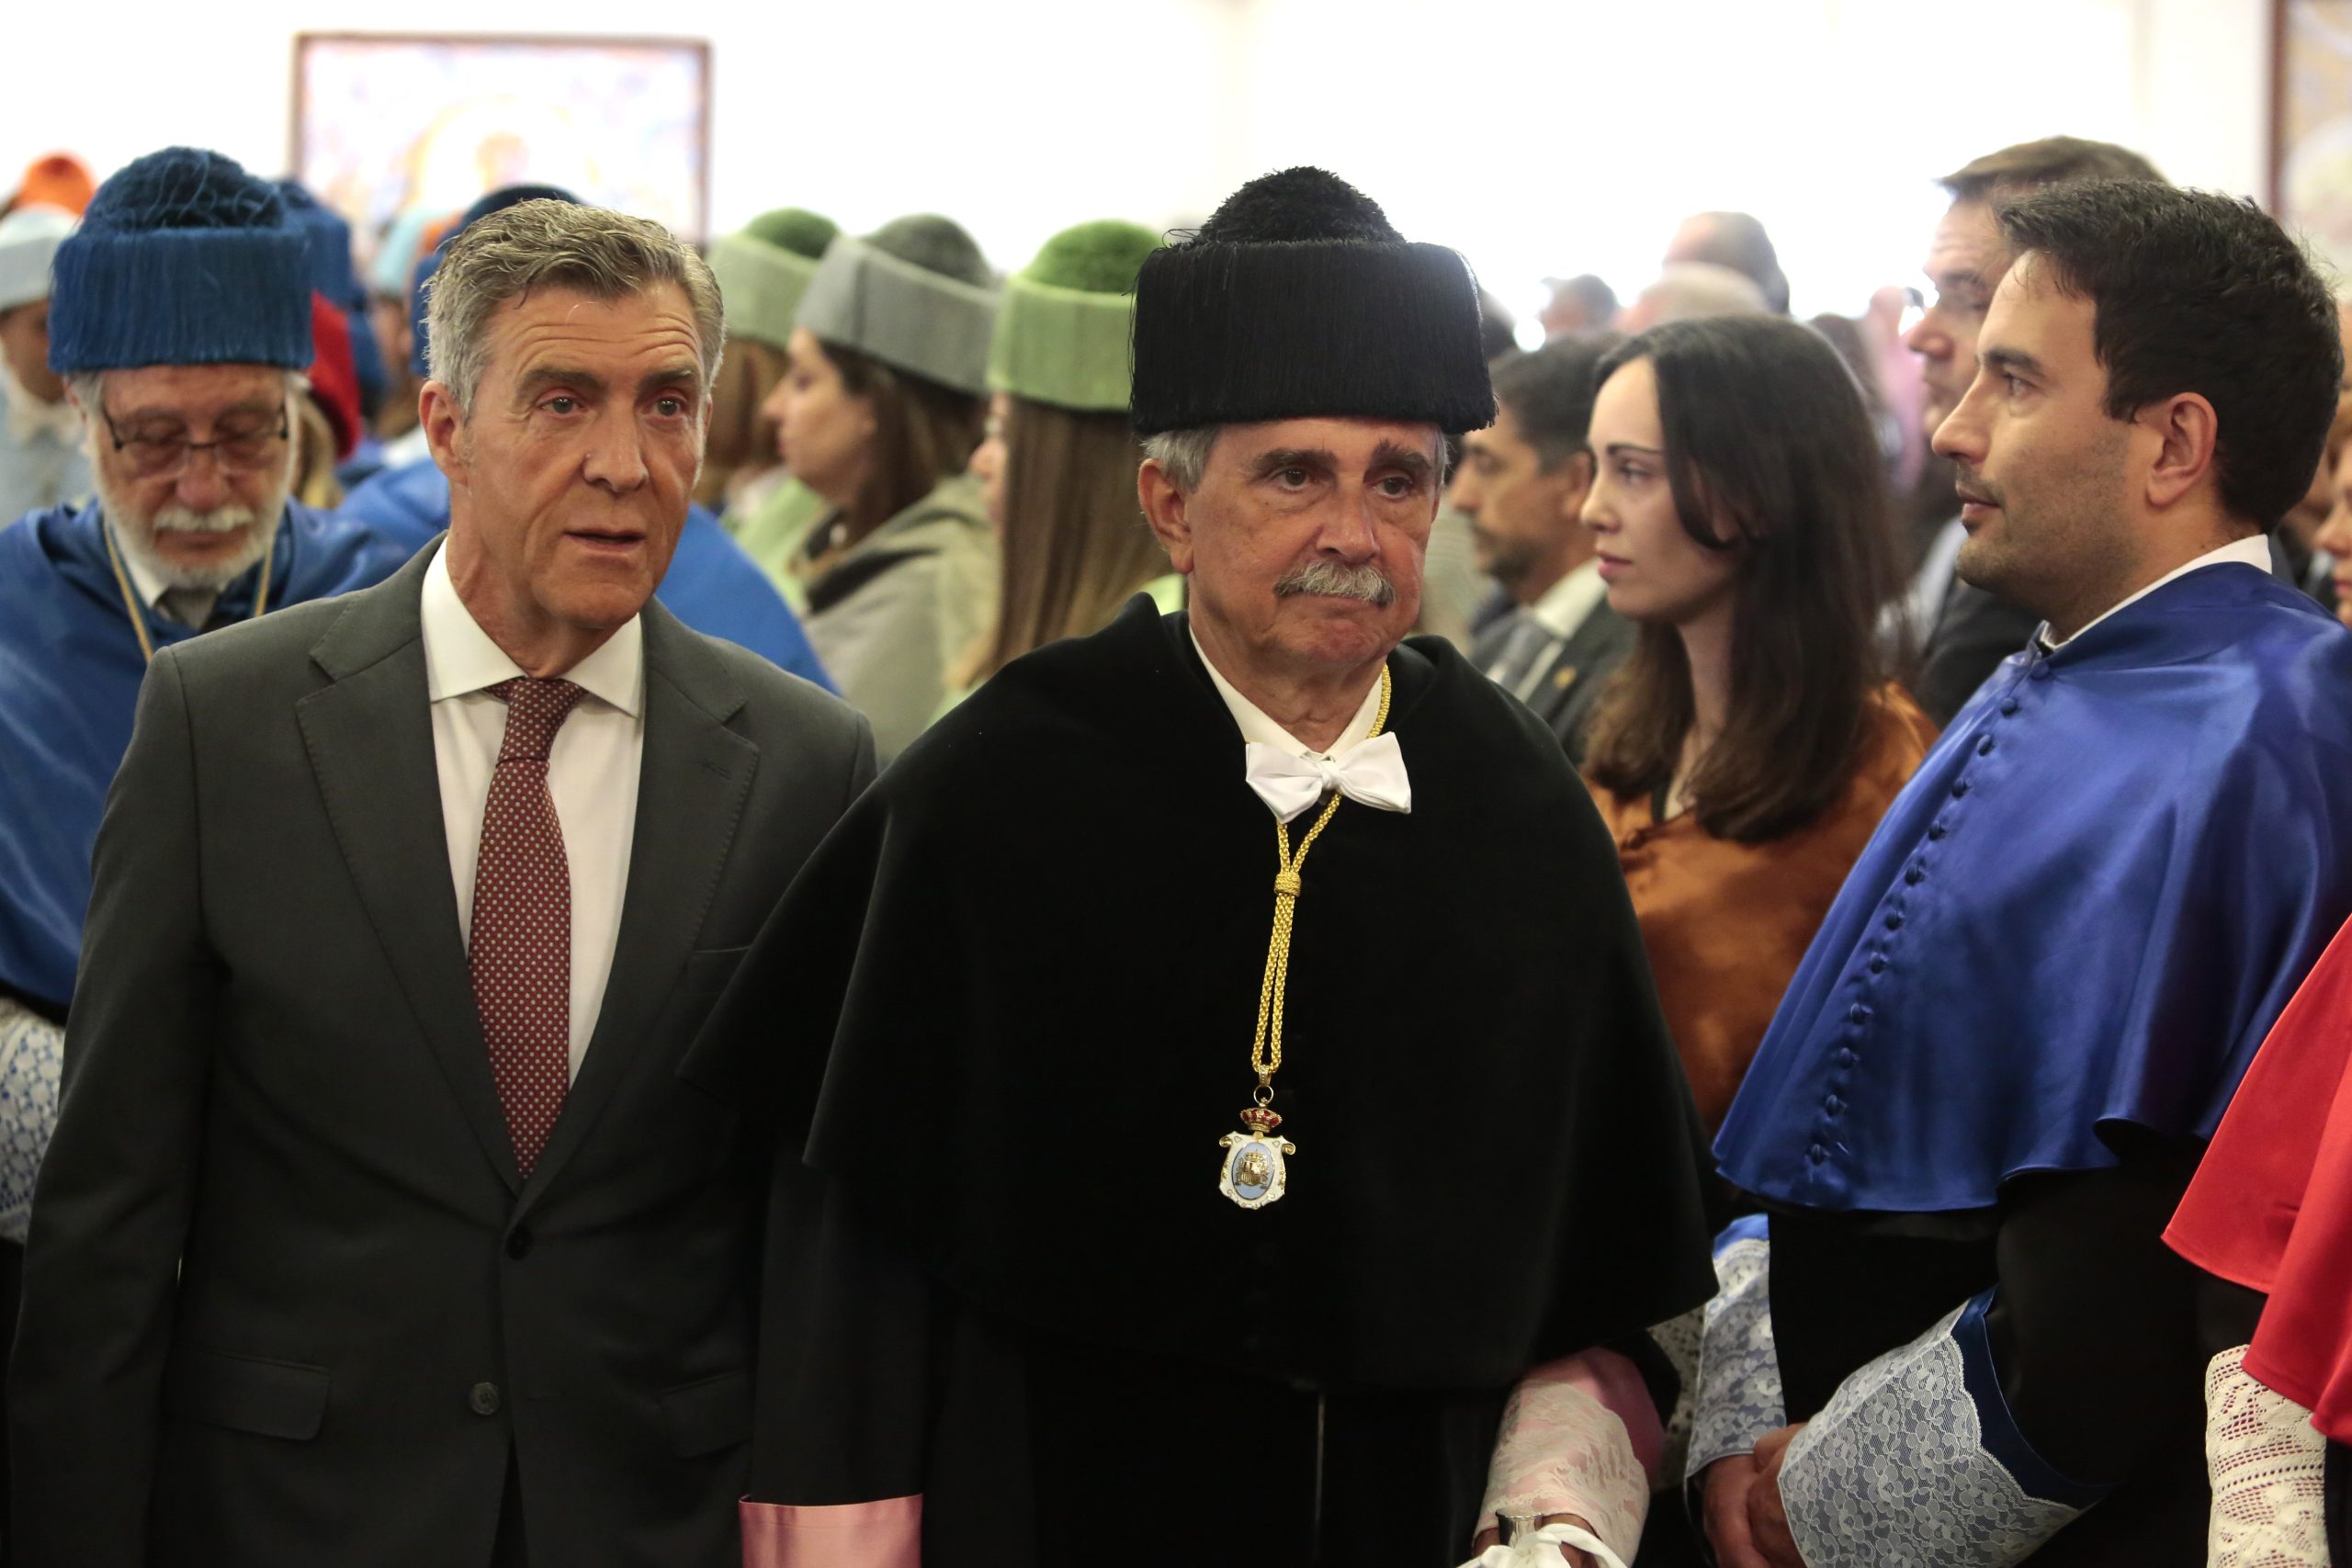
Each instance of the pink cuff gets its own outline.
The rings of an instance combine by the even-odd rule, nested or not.
[[[922,1495],[918,1495],[865,1503],[831,1506],[784,1506],[743,1500],[740,1505],[743,1568],[920,1568]]]

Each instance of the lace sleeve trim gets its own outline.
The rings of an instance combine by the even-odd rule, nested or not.
[[[2023,1562],[2084,1510],[2080,1506],[2033,1496],[1986,1447],[1984,1416],[1970,1389],[1968,1359],[1954,1331],[1977,1299],[1949,1314],[1922,1338],[1869,1362],[1844,1382],[1821,1414],[1806,1424],[1788,1449],[1779,1488],[1793,1537],[1809,1568],[1863,1568],[1895,1561],[1921,1568],[2007,1568]]]
[[[0,997],[0,1239],[20,1243],[26,1239],[36,1176],[57,1121],[64,1031],[13,1000]]]
[[[2310,1425],[2311,1411],[2256,1382],[2244,1369],[2245,1346],[2213,1357],[2206,1374],[2206,1450],[2211,1490],[2208,1560],[2211,1568],[2325,1568],[2330,1561],[2325,1529],[2326,1439]]]
[[[1770,1241],[1764,1220],[1759,1216],[1736,1223],[1717,1241],[1714,1262],[1720,1289],[1704,1309],[1699,1353],[1699,1374],[1686,1473],[1693,1478],[1717,1459],[1749,1452],[1762,1437],[1786,1424],[1781,1378],[1774,1342],[1769,1291]]]

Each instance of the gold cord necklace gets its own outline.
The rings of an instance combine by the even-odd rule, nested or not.
[[[155,650],[116,542],[110,521],[102,518],[100,525],[109,562],[128,617],[141,651],[143,662],[152,663]],[[266,611],[273,565],[276,530],[271,530],[261,561],[255,600],[248,619],[257,619]]]
[[[1286,1156],[1296,1153],[1294,1144],[1275,1134],[1283,1119],[1271,1110],[1272,1078],[1283,1064],[1283,1021],[1289,953],[1297,898],[1303,890],[1302,871],[1307,853],[1331,822],[1345,797],[1334,790],[1294,851],[1287,823],[1276,820],[1278,857],[1272,924],[1251,1052],[1251,1066],[1258,1077],[1251,1104],[1238,1113],[1244,1130],[1225,1135],[1220,1144],[1226,1152],[1220,1169],[1219,1191],[1242,1208],[1255,1210],[1282,1199],[1286,1190]],[[1365,740],[1382,735],[1389,712],[1392,688],[1389,671],[1383,665],[1378,708]]]

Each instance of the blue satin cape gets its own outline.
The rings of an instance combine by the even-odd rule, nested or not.
[[[763,574],[706,508],[691,506],[672,561],[655,597],[691,628],[742,647],[831,692],[835,690],[792,611]],[[429,457],[377,472],[347,495],[338,512],[365,521],[414,551],[447,527],[450,507],[447,479]]]
[[[105,547],[96,504],[32,513],[0,532],[0,984],[62,1010],[71,998],[91,884],[91,857],[106,795],[128,744],[145,665]],[[270,609],[370,586],[398,570],[410,552],[363,525],[289,502],[271,556]],[[252,613],[257,567],[229,586],[217,603],[215,622],[242,620]],[[158,648],[198,634],[144,606],[147,634]]]
[[[2004,1179],[2024,1172],[2098,1169],[2114,1164],[2099,1128],[2123,1121],[2167,1134],[2210,1136],[2259,1043],[2352,905],[2352,635],[2301,593],[2249,567],[2224,563],[2177,578],[2047,656],[2032,649],[2006,661],[1958,716],[1883,818],[1809,949],[1714,1145],[1725,1177],[1766,1200],[1826,1211],[1945,1212],[1991,1206]]]

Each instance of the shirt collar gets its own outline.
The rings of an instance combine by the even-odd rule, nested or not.
[[[1558,639],[1572,637],[1607,597],[1607,583],[1600,576],[1598,557],[1573,568],[1528,608],[1528,614]]]
[[[1378,715],[1381,683],[1375,680],[1351,722],[1328,751],[1318,752],[1304,745],[1233,686],[1218,670],[1188,626],[1194,649],[1216,690],[1233,716],[1245,742],[1255,741],[1300,758],[1322,756],[1335,760],[1347,754],[1368,737]]]
[[[457,592],[447,560],[446,541],[427,568],[420,605],[430,700],[436,703],[468,694],[526,674],[480,626]],[[601,646],[561,676],[597,699],[633,716],[641,711],[644,692],[642,615],[631,618]]]
[[[2188,561],[2122,600],[2089,622],[2066,639],[2052,639],[2046,621],[2035,634],[2042,649],[2052,652],[2075,641],[2098,625],[2176,580],[2211,566],[2233,563],[2250,565],[2268,575],[2272,562],[2268,536],[2263,532],[2232,541]]]

